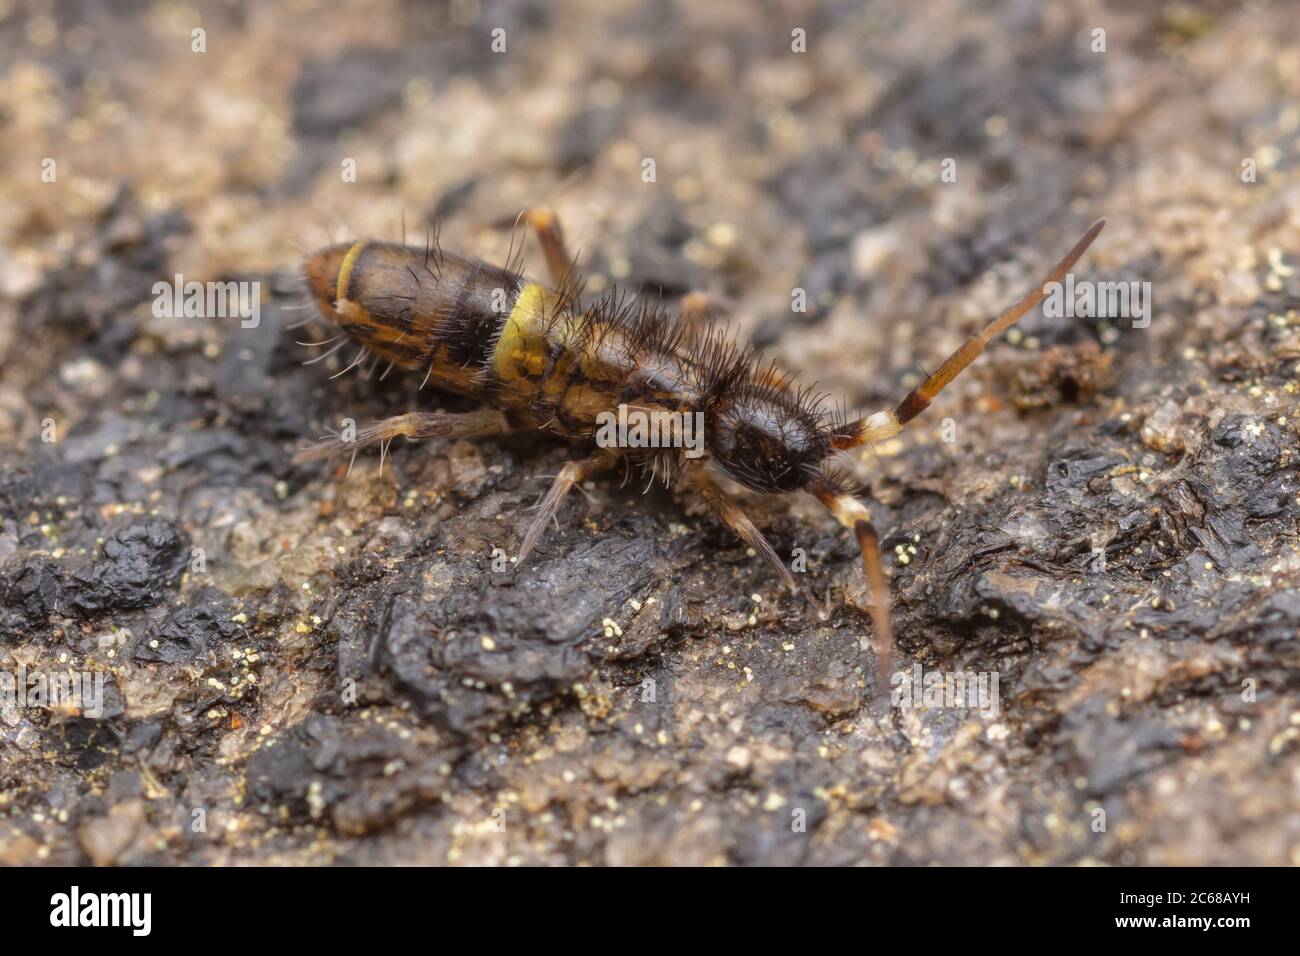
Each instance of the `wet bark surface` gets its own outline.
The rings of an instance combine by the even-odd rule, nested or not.
[[[1300,337],[1300,23],[1286,6],[1091,4],[674,4],[574,2],[290,10],[72,7],[65,17],[13,11],[0,20],[0,671],[107,674],[100,716],[7,698],[0,710],[0,862],[15,863],[1191,864],[1300,862],[1296,400]],[[689,496],[613,475],[572,494],[526,568],[509,564],[541,492],[572,451],[541,436],[403,445],[341,465],[292,465],[294,451],[341,421],[472,405],[420,386],[419,376],[348,371],[352,350],[322,359],[299,277],[304,252],[348,237],[423,240],[436,216],[444,246],[503,262],[511,238],[482,226],[540,202],[556,208],[591,280],[676,295],[702,288],[735,301],[735,331],[852,408],[888,408],[982,322],[1024,292],[1097,215],[1111,220],[1076,277],[1152,284],[1151,322],[1028,315],[901,436],[847,461],[883,534],[902,672],[997,676],[995,711],[924,696],[893,704],[878,689],[866,589],[855,545],[811,499],[745,499],[812,599],[793,597]],[[156,317],[153,283],[189,279],[260,282],[260,320]]]

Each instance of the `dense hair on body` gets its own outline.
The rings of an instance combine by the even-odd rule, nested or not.
[[[585,305],[581,305],[583,281],[574,275],[559,289],[557,306],[548,318],[552,330],[567,329],[562,336],[553,330],[548,339],[562,338],[568,348],[589,352],[608,347],[616,350],[629,381],[617,398],[611,394],[611,408],[637,396],[633,381],[670,360],[682,396],[690,399],[685,411],[704,413],[706,439],[711,459],[722,472],[753,491],[780,493],[800,488],[832,452],[831,437],[844,418],[829,412],[825,394],[797,384],[793,374],[782,371],[751,348],[739,345],[724,329],[687,324],[657,296],[646,296],[613,286]],[[672,478],[675,455],[650,452],[632,458],[650,462],[660,477]]]
[[[303,462],[378,444],[381,460],[393,439],[501,435],[520,423],[590,444],[610,412],[669,413],[670,445],[702,422],[704,448],[624,448],[634,442],[622,437],[563,465],[540,504],[516,555],[520,565],[531,553],[567,493],[581,482],[629,459],[669,482],[679,471],[718,518],[771,566],[791,589],[798,589],[794,577],[768,540],[714,477],[720,473],[755,491],[774,493],[809,492],[857,539],[872,596],[879,687],[887,688],[891,664],[892,635],[880,541],[868,509],[844,478],[822,467],[827,457],[896,436],[1002,333],[1043,300],[1052,284],[1060,282],[1101,232],[1106,220],[1096,221],[1040,283],[970,336],[896,405],[850,421],[827,414],[823,395],[795,385],[793,379],[716,329],[703,330],[666,309],[659,297],[633,296],[613,288],[584,305],[583,291],[554,212],[539,206],[519,214],[538,233],[554,288],[526,281],[513,254],[504,268],[443,252],[430,237],[423,249],[363,241],[324,250],[308,259],[306,279],[320,308],[344,333],[320,345],[346,337],[362,347],[351,369],[373,354],[375,360],[425,370],[424,382],[480,398],[490,407],[466,413],[409,412],[324,441],[296,457]]]
[[[402,367],[425,370],[425,381],[477,396],[498,407],[527,412],[535,426],[570,439],[592,439],[597,427],[592,414],[572,414],[545,385],[553,370],[563,369],[565,388],[585,387],[600,393],[602,409],[613,411],[621,404],[703,414],[705,439],[711,460],[723,472],[752,490],[781,493],[802,486],[831,451],[832,422],[821,395],[804,387],[718,328],[684,322],[659,296],[638,295],[615,286],[584,302],[585,281],[571,269],[543,303],[540,339],[533,348],[540,372],[529,380],[502,381],[494,372],[492,361],[514,302],[529,283],[513,257],[505,268],[443,251],[433,240],[423,248],[380,242],[331,247],[309,261],[307,272],[322,308],[364,352]],[[627,449],[628,458],[670,481],[678,463],[675,449]]]

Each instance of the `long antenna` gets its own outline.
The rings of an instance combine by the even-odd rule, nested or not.
[[[1081,257],[1106,225],[1106,218],[1094,222],[1069,252],[1039,285],[973,335],[901,402],[895,412],[899,425],[905,424],[922,412],[939,392],[977,358],[989,341],[1010,327],[1046,297],[1048,285],[1059,282]]]

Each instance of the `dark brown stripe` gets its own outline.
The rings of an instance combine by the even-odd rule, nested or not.
[[[906,424],[926,409],[930,403],[930,399],[924,396],[918,388],[909,393],[897,408],[895,414],[900,424]]]

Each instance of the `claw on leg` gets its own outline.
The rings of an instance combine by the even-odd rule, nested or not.
[[[510,429],[505,414],[495,410],[485,409],[461,414],[412,412],[373,423],[356,431],[355,435],[339,434],[323,440],[298,452],[292,461],[296,464],[324,459],[347,453],[354,454],[361,449],[378,443],[384,452],[393,439],[403,436],[414,440],[437,437],[465,438],[501,434]]]
[[[516,562],[516,567],[521,566],[539,541],[547,525],[555,514],[567,493],[577,484],[613,466],[622,457],[616,449],[601,449],[584,460],[565,463],[538,508],[538,512],[525,534]]]

